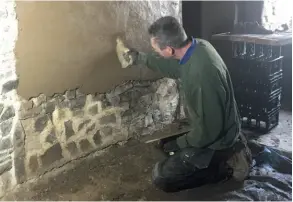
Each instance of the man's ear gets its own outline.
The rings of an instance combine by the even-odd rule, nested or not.
[[[169,46],[166,47],[168,52],[171,56],[174,56],[175,52],[175,49]]]
[[[151,39],[150,39],[152,47],[157,46],[157,41],[155,37],[151,37]]]

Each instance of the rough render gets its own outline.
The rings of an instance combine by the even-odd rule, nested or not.
[[[51,95],[55,93],[62,93],[68,89],[73,89],[81,86],[84,93],[104,92],[121,83],[126,80],[158,78],[158,75],[146,70],[136,69],[121,70],[114,49],[116,35],[124,36],[127,44],[134,48],[145,51],[150,50],[147,31],[148,26],[159,17],[167,15],[171,15],[176,17],[181,20],[180,13],[180,6],[179,1],[114,1],[104,2],[96,1],[68,2],[27,2],[17,1],[17,14],[19,22],[19,34],[16,46],[17,66],[17,73],[20,78],[18,89],[19,94],[26,98],[34,97],[42,93],[46,95]]]
[[[120,144],[131,138],[138,138],[161,128],[174,120],[178,97],[176,82],[171,79],[161,79],[154,81],[145,81],[149,78],[155,78],[153,73],[139,70],[120,70],[114,51],[114,37],[119,33],[126,34],[125,38],[130,45],[141,50],[149,50],[146,33],[147,26],[159,16],[172,14],[179,18],[180,9],[179,2],[19,2],[7,1],[0,1],[0,60],[1,64],[0,75],[0,197],[6,192],[12,189],[18,184],[26,182],[67,163],[77,158],[85,156],[94,151],[103,149],[113,144]],[[130,79],[144,79],[144,81],[134,81]]]

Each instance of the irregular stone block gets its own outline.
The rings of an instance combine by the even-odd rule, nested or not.
[[[78,129],[78,131],[82,130],[84,126],[88,124],[89,122],[90,124],[90,120],[88,120],[90,119],[86,120],[79,124]]]
[[[14,134],[13,133],[13,138],[14,152],[15,156],[17,156],[23,152],[24,148],[24,132],[20,122],[18,122],[15,127]]]
[[[1,175],[5,172],[10,170],[12,167],[12,163],[11,159],[5,162],[0,164],[0,175]]]
[[[105,135],[103,136],[108,136],[112,135],[113,130],[112,127],[104,127],[99,130]]]
[[[43,143],[46,136],[45,135],[49,132],[48,129],[50,129],[51,123],[50,121],[49,123],[49,118],[45,119],[45,121],[43,120],[43,116],[39,116],[35,118],[28,119],[21,121],[21,124],[23,128],[25,134],[27,134],[25,137],[25,147],[26,151],[38,150],[42,150],[43,146],[42,142]],[[37,119],[40,124],[39,126],[37,122],[37,121]],[[41,133],[42,131],[42,135]]]
[[[60,144],[58,143],[54,145],[47,150],[41,157],[42,165],[46,167],[50,166],[50,165],[59,160],[63,158],[62,154],[62,150]]]
[[[112,106],[118,106],[120,102],[120,97],[117,95],[110,94],[106,94],[107,99]]]
[[[153,121],[152,114],[148,114],[145,118],[145,125],[144,125],[146,128],[150,126],[154,123]]]
[[[50,119],[51,122],[53,119],[53,115],[54,114],[50,113],[48,114],[47,114],[49,119]]]
[[[104,109],[111,106],[111,103],[107,100],[105,100],[101,102],[101,106],[103,110]]]
[[[90,143],[87,139],[84,139],[79,142],[80,148],[82,151],[82,152],[86,152],[89,151],[92,147]]]
[[[145,81],[141,80],[139,81],[135,81],[133,84],[134,87],[145,88],[149,87],[152,83],[151,81]]]
[[[94,105],[92,106],[88,109],[88,113],[93,116],[97,114],[98,114],[98,105]]]
[[[12,148],[12,144],[10,138],[3,138],[0,143],[0,150],[4,150]]]
[[[47,115],[43,115],[45,116],[42,116],[36,119],[38,120],[35,121],[34,128],[35,126],[35,131],[40,132],[42,132],[45,128],[47,125],[49,118]]]
[[[11,118],[15,116],[15,111],[13,107],[12,106],[8,106],[5,110],[4,108],[4,111],[0,119],[0,122],[2,122]]]
[[[70,100],[69,108],[72,110],[77,109],[81,109],[85,106],[86,100],[86,96],[81,96],[79,97],[75,98],[77,99]]]
[[[68,90],[67,92],[66,90],[65,96],[66,98],[70,100],[70,99],[74,99],[76,96],[76,91],[74,90]]]
[[[6,72],[5,77],[7,80],[9,77],[13,77],[12,76],[14,73],[15,72],[11,69],[10,71]],[[13,80],[15,80],[14,78]]]
[[[28,110],[32,109],[33,105],[33,101],[31,100],[27,101],[23,101],[22,100],[20,109],[23,110]]]
[[[101,108],[103,109],[108,107],[112,105],[111,104],[107,99],[106,94],[95,94],[94,98],[93,96],[93,101],[96,101],[101,103]]]
[[[95,123],[93,123],[88,129],[87,127],[86,134],[87,134],[95,129]]]
[[[7,98],[6,94],[2,94],[2,96],[0,93],[0,100],[6,100]]]
[[[6,161],[11,160],[11,152],[7,150],[8,151],[3,152],[3,150],[0,155],[0,164]]]
[[[93,98],[93,101],[102,101],[106,100],[106,95],[104,94],[99,94],[97,92]]]
[[[66,139],[70,138],[71,136],[75,135],[75,133],[73,129],[72,122],[71,120],[64,122],[65,132]]]
[[[101,117],[99,121],[101,122],[99,123],[103,125],[111,123],[116,123],[116,118],[115,114],[109,114],[111,115],[106,115],[102,117]]]
[[[56,134],[54,129],[51,129],[50,133],[47,135],[49,136],[47,136],[45,141],[48,143],[53,144],[55,141],[56,143],[57,137],[56,139]]]
[[[121,94],[120,101],[123,102],[130,102],[131,99],[132,98],[127,95],[123,94],[122,96]]]
[[[129,82],[126,83],[122,84],[124,85],[115,86],[117,87],[114,89],[115,94],[118,95],[119,95],[131,89],[132,87],[133,89],[133,84]]]
[[[16,180],[18,184],[23,183],[26,179],[25,163],[24,160],[25,159],[24,150],[17,156],[15,156],[14,161],[14,165]]]
[[[144,103],[146,105],[151,104],[153,101],[153,94],[149,94],[145,95],[141,97],[140,96],[140,101]]]
[[[32,98],[33,102],[34,102],[34,106],[36,106],[36,107],[41,105],[42,104],[46,102],[46,96],[44,94],[40,94],[38,97],[34,98]]]
[[[78,154],[78,149],[75,142],[71,142],[69,143],[68,143],[66,147],[68,151],[69,151],[71,155],[76,156],[74,155]]]
[[[84,116],[84,111],[82,110],[74,110],[72,113],[74,117],[80,117]]]
[[[8,190],[11,186],[11,182],[13,178],[11,174],[9,173],[11,172],[6,172],[1,175],[2,181],[2,185],[1,189],[4,190]]]
[[[64,110],[58,109],[53,113],[56,113],[57,117],[57,119],[64,119],[66,115],[66,112]]]
[[[128,102],[124,102],[120,104],[120,107],[124,110],[128,110],[130,108],[130,104]]]
[[[0,124],[0,129],[2,133],[3,138],[4,137],[7,136],[10,132],[12,128],[13,120],[14,119],[10,119],[6,121],[5,121]]]
[[[63,94],[59,93],[55,93],[53,96],[53,98],[62,97],[63,97]],[[64,97],[64,99],[65,99],[65,98]]]
[[[100,131],[97,131],[93,136],[94,143],[97,145],[100,145],[101,143],[101,136]]]
[[[30,157],[29,162],[29,167],[31,172],[35,173],[38,169],[39,168],[38,157],[35,155],[34,155]]]
[[[19,81],[17,78],[16,80],[12,80],[8,81],[7,82],[3,84],[2,91],[2,93],[6,93],[14,89],[16,89],[19,83]]]
[[[71,104],[69,100],[65,100],[63,101],[58,103],[58,107],[62,109],[65,108],[70,108]]]
[[[123,112],[122,111],[121,118],[122,116],[121,120],[121,124],[124,125],[128,125],[132,122],[133,118],[132,117],[134,113],[132,113],[132,110],[127,110]]]
[[[46,115],[48,113],[52,113],[55,109],[55,102],[53,101],[51,101],[44,104],[45,105],[44,108]]]
[[[61,94],[54,94],[53,98],[54,98],[57,104],[58,104],[64,101],[65,99],[65,97]]]
[[[0,103],[0,114],[1,114],[4,108],[4,104]]]
[[[80,91],[82,90],[78,89],[76,91],[76,95],[77,99],[79,97],[85,97],[85,94]]]
[[[26,119],[35,117],[39,115],[43,112],[42,109],[42,107],[40,106],[36,107],[35,107],[29,110],[21,110],[19,113],[19,117],[21,120],[25,120]]]

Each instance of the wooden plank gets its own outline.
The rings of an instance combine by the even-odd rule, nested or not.
[[[290,32],[285,32],[281,33],[276,33],[267,35],[253,34],[236,34],[224,33],[212,35],[212,39],[215,40],[220,40],[237,41],[241,42],[240,41],[266,45],[279,46],[290,44],[292,43],[292,33]]]
[[[174,136],[178,135],[182,135],[189,132],[191,129],[191,127],[187,125],[183,125],[177,122],[169,125],[160,130],[156,131],[150,135],[145,136],[140,139],[140,141],[145,143],[149,143],[163,139]]]

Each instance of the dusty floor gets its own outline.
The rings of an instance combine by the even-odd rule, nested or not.
[[[292,153],[292,112],[290,111],[281,111],[280,113],[279,124],[278,126],[267,134],[264,135],[262,134],[253,133],[248,131],[244,131],[247,135],[256,141],[265,145],[271,146],[276,148],[280,150],[291,151]]]
[[[219,186],[211,185],[195,190],[173,194],[167,194],[155,189],[151,183],[150,178],[152,166],[161,157],[151,144],[140,144],[132,140],[124,146],[114,146],[103,152],[98,152],[91,155],[88,158],[76,160],[68,164],[64,167],[45,175],[36,182],[32,182],[22,185],[12,193],[7,194],[2,200],[206,200],[206,193],[210,193],[212,188],[214,193],[213,198],[222,193],[223,189],[219,190]],[[282,111],[280,118],[280,125],[269,134],[260,136],[250,134],[252,139],[256,139],[262,143],[284,150],[291,151],[292,139],[292,121],[291,112],[286,112]],[[228,187],[235,187],[240,184],[236,184]]]

